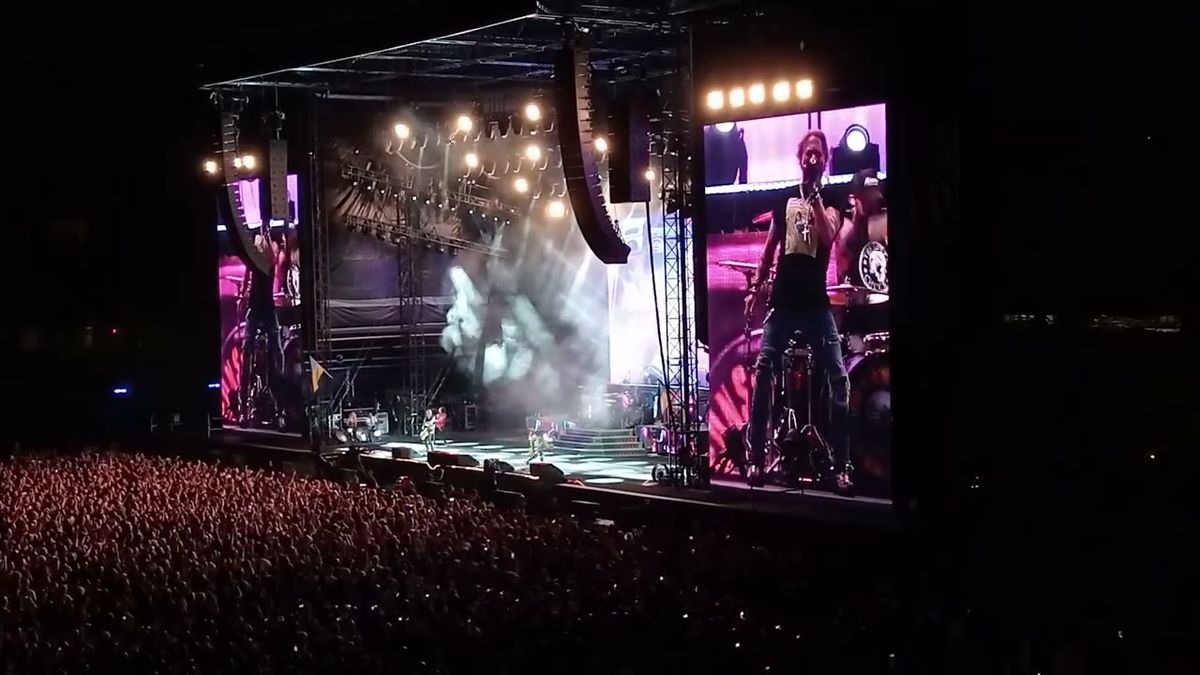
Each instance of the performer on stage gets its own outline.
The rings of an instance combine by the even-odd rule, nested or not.
[[[437,422],[432,408],[426,408],[420,432],[420,437],[425,446],[426,453],[434,450],[436,438],[436,428]]]
[[[274,275],[263,274],[249,264],[246,269],[250,284],[248,306],[246,315],[239,388],[239,417],[243,427],[263,421],[251,419],[250,414],[255,403],[252,399],[251,384],[255,376],[252,357],[255,352],[256,338],[260,333],[264,335],[268,353],[258,356],[268,360],[266,372],[268,381],[264,383],[270,388],[278,373],[282,372],[282,353],[279,324],[277,318],[274,299]],[[261,251],[271,250],[274,258],[278,258],[279,246],[265,234],[256,235],[254,245]]]
[[[848,451],[848,433],[849,381],[842,357],[838,333],[826,293],[826,276],[830,253],[840,220],[837,210],[825,206],[820,194],[821,182],[829,156],[827,139],[821,130],[810,130],[800,140],[797,157],[801,165],[802,179],[798,195],[787,200],[785,208],[773,217],[755,278],[746,299],[747,320],[752,315],[763,285],[775,261],[777,249],[782,246],[762,336],[762,345],[757,361],[749,430],[750,460],[748,479],[751,484],[762,485],[766,447],[765,431],[770,413],[773,374],[781,369],[780,356],[793,332],[801,332],[814,354],[817,367],[830,381],[833,409],[830,436],[835,465],[834,488],[840,492],[853,491]]]
[[[837,283],[846,282],[860,286],[864,285],[858,267],[858,256],[868,242],[878,242],[887,246],[887,218],[885,203],[879,180],[875,171],[868,169],[856,173],[850,185],[851,217],[842,221],[837,237]]]

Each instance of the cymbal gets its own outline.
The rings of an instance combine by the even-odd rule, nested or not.
[[[826,291],[831,303],[835,305],[853,304],[851,301],[857,301],[863,304],[878,304],[890,301],[889,294],[874,292],[865,287],[851,284],[839,284],[832,286],[827,286]]]
[[[741,271],[754,271],[758,268],[757,264],[732,260],[723,260],[716,263],[719,266]]]

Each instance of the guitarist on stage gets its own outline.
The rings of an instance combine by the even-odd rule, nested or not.
[[[437,421],[431,408],[427,408],[425,412],[420,433],[420,439],[424,444],[427,453],[432,452],[435,446]]]

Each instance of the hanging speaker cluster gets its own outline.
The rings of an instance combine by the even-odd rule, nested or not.
[[[579,227],[592,252],[605,264],[623,264],[627,262],[630,250],[616,230],[608,214],[602,190],[594,147],[590,74],[586,47],[568,44],[561,51],[555,63],[555,94],[560,130],[561,155],[568,195]]]
[[[221,114],[221,157],[226,186],[227,200],[218,200],[224,212],[224,219],[228,224],[228,230],[234,235],[230,238],[238,255],[258,272],[270,276],[273,271],[273,257],[269,247],[259,248],[254,245],[255,234],[248,227],[238,185],[238,170],[242,163],[242,156],[238,151],[238,115],[229,112]]]

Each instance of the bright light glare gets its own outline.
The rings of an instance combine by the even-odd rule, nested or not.
[[[218,172],[219,166],[215,160],[209,159],[204,162],[204,170],[207,174],[214,175]]]
[[[242,157],[242,166],[248,170],[252,170],[256,168],[257,162],[256,157],[252,155],[248,154]]]
[[[648,168],[644,174],[645,179],[649,182],[655,181],[656,175],[654,170]]]
[[[813,80],[807,78],[798,81],[796,84],[796,96],[801,99],[808,99],[812,97],[814,90]]]
[[[861,127],[855,126],[848,130],[845,137],[845,144],[852,152],[861,152],[866,148],[869,140],[866,131]]]
[[[707,107],[712,110],[718,110],[724,107],[724,93],[720,90],[713,90],[708,93],[706,99]]]
[[[243,166],[243,161],[241,157],[234,157],[233,164],[236,169],[241,169]]]
[[[762,104],[765,100],[765,86],[759,82],[749,87],[748,94],[749,99],[752,104]]]
[[[529,144],[525,150],[524,155],[528,160],[536,162],[541,158],[542,154],[540,147],[535,144]]]
[[[474,169],[478,167],[479,163],[479,159],[478,155],[474,152],[468,152],[465,157],[465,162],[468,168]]]
[[[714,125],[717,131],[724,133],[728,133],[733,130],[735,126],[735,122],[723,122],[721,123],[717,123]]]
[[[459,116],[458,116],[456,124],[458,131],[465,133],[471,131],[473,127],[473,121],[470,116],[464,114]]]
[[[791,90],[791,86],[789,82],[785,81],[778,81],[773,87],[773,97],[776,102],[784,102],[788,100]]]
[[[519,193],[524,193],[528,192],[529,188],[529,183],[527,179],[523,177],[517,177],[514,181],[513,185],[515,190]]]
[[[410,137],[411,131],[409,126],[404,123],[398,123],[394,125],[394,132],[397,137],[401,139],[406,139]]]
[[[542,112],[539,106],[535,103],[531,102],[525,106],[524,113],[527,119],[535,122],[541,120]]]
[[[608,151],[608,145],[606,139],[602,136],[594,138],[594,147],[597,152],[604,153]]]
[[[565,204],[560,200],[552,200],[547,207],[547,213],[550,218],[560,218],[564,216],[566,212]]]
[[[729,103],[732,108],[741,108],[745,103],[745,89],[738,87],[729,91]]]

